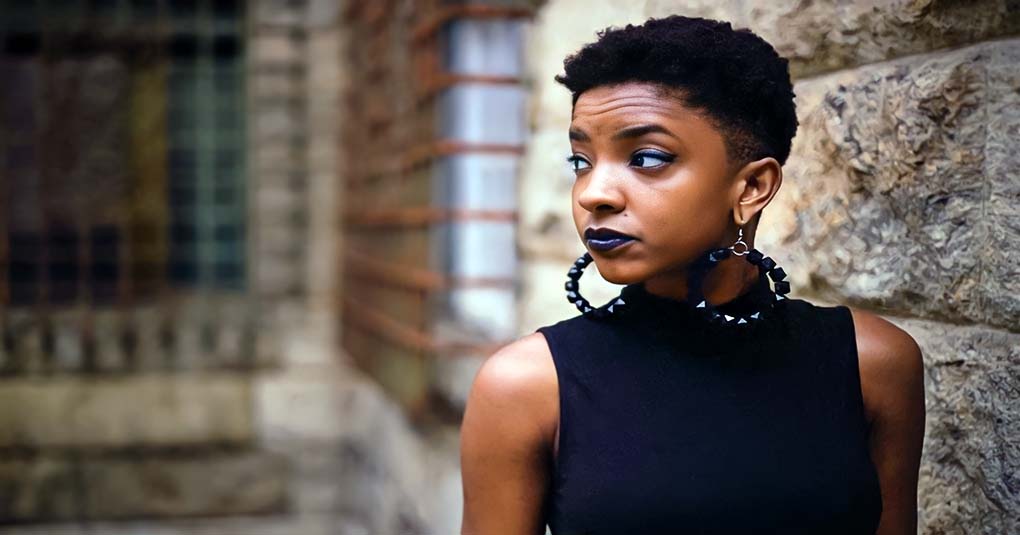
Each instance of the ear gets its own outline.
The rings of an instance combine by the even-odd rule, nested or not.
[[[744,225],[764,209],[779,190],[782,183],[782,168],[778,161],[771,157],[766,157],[746,164],[737,172],[734,179],[735,203],[733,210],[737,225]]]

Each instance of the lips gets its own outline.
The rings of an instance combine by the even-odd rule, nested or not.
[[[589,247],[601,251],[607,251],[623,245],[637,239],[634,237],[612,229],[606,228],[589,228],[583,233]]]

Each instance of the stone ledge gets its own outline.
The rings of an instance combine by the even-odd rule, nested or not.
[[[281,512],[287,508],[287,465],[281,457],[264,453],[247,453],[242,455],[192,459],[97,460],[82,463],[82,475],[85,491],[83,503],[86,517],[97,519],[152,517],[213,516]]]
[[[117,448],[141,446],[180,446],[216,443],[247,443],[253,439],[252,408],[250,398],[250,381],[247,376],[230,374],[135,376],[123,378],[94,378],[16,379],[0,382],[0,447],[51,448],[72,447],[83,448]]]
[[[283,512],[287,506],[287,481],[289,469],[283,458],[275,454],[248,451],[231,454],[219,454],[188,457],[149,456],[143,459],[73,455],[45,456],[13,461],[0,461],[0,525],[21,523],[171,517],[241,515]]]

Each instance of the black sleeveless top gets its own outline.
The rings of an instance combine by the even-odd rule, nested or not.
[[[621,295],[631,311],[600,320],[579,315],[539,329],[548,341],[558,376],[560,404],[559,450],[546,506],[546,521],[553,535],[602,534],[874,534],[883,507],[877,475],[868,450],[868,432],[860,386],[856,338],[850,310],[846,306],[820,307],[799,299],[788,299],[749,334],[706,337],[705,321],[687,302],[648,294],[640,284],[625,286]],[[752,290],[716,307],[721,313],[750,313],[758,308],[757,300],[770,292],[768,282],[762,277]]]

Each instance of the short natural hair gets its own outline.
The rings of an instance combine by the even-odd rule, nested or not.
[[[564,73],[554,78],[572,92],[575,105],[580,94],[591,88],[633,81],[655,83],[667,94],[678,96],[685,105],[705,113],[722,134],[731,164],[744,164],[770,155],[783,165],[788,157],[798,124],[787,60],[779,55],[769,43],[747,29],[733,29],[730,23],[715,20],[674,15],[620,28],[609,27],[597,33],[598,38],[564,60]]]

